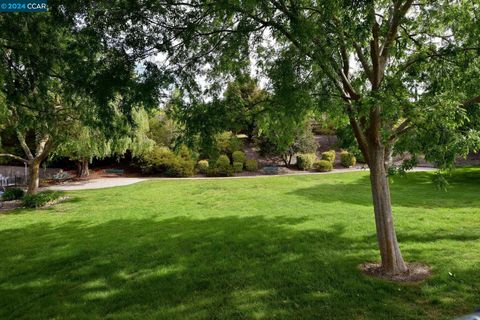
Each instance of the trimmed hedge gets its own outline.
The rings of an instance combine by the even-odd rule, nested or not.
[[[330,161],[326,160],[319,160],[314,163],[314,169],[319,172],[327,172],[332,171],[333,167],[333,165]]]
[[[323,152],[321,155],[321,160],[325,160],[331,162],[333,164],[335,162],[336,154],[334,150],[328,150],[330,151]]]
[[[348,168],[349,167],[355,166],[356,162],[356,160],[355,156],[347,151],[343,151],[340,156],[341,156],[341,165]]]
[[[239,173],[243,171],[243,166],[244,166],[242,162],[233,162],[233,168],[235,173]]]
[[[306,154],[299,154],[297,157],[297,167],[302,170],[308,170],[312,169],[314,163],[316,159],[316,154],[312,153],[308,153]]]
[[[258,170],[258,163],[256,159],[247,159],[245,163],[245,170],[250,172],[254,172]]]
[[[156,147],[142,157],[141,169],[146,173],[153,174],[163,174],[172,177],[185,177],[194,175],[195,163],[189,156],[188,149],[184,148],[178,156],[176,153],[165,147]]]
[[[234,163],[237,162],[244,164],[246,160],[246,154],[242,151],[234,151],[232,155],[232,159]]]
[[[207,171],[207,176],[232,176],[234,172],[234,170],[231,164],[230,163],[230,159],[225,155],[221,155],[217,160],[214,165],[209,166],[208,170]]]
[[[23,189],[17,188],[7,188],[2,196],[2,200],[7,201],[9,201],[21,199],[24,197],[25,193]]]
[[[23,198],[23,206],[27,208],[39,208],[44,206],[53,201],[58,200],[61,196],[62,198],[63,193],[58,191],[47,190],[45,191],[39,192],[33,195],[25,195]]]

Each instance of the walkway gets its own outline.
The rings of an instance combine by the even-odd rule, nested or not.
[[[139,182],[153,180],[186,180],[225,179],[261,178],[262,177],[279,177],[305,175],[314,175],[331,174],[364,171],[369,169],[354,168],[356,169],[336,169],[333,171],[324,173],[314,172],[298,172],[286,174],[274,175],[255,175],[247,176],[225,177],[199,177],[177,178],[148,177],[142,178],[128,178],[124,177],[104,178],[73,182],[64,184],[47,187],[42,189],[68,191],[81,190],[98,189],[114,187],[131,185]],[[428,167],[417,167],[410,171],[416,172],[423,171],[433,171],[437,169]]]

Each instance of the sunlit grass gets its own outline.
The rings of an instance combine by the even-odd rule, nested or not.
[[[0,216],[0,318],[67,319],[113,318],[117,319],[447,319],[470,312],[480,303],[480,169],[463,169],[453,175],[449,192],[438,191],[431,183],[430,173],[413,173],[392,183],[392,193],[398,237],[406,260],[424,262],[432,266],[433,276],[425,282],[417,284],[392,283],[364,277],[356,267],[362,262],[378,260],[368,175],[364,172],[341,174],[227,180],[175,181],[152,181],[125,187],[69,193],[73,200],[45,210],[27,210]]]

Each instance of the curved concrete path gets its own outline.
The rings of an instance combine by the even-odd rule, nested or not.
[[[209,180],[213,179],[217,180],[228,179],[258,178],[267,177],[279,177],[305,175],[317,175],[330,174],[354,172],[363,171],[367,171],[368,169],[355,168],[353,169],[337,169],[330,172],[321,173],[319,172],[297,172],[285,174],[273,175],[257,175],[247,176],[225,177],[198,177],[176,178],[151,177],[139,178],[118,177],[108,178],[101,178],[89,180],[74,182],[42,188],[43,189],[65,191],[84,190],[108,188],[112,187],[125,186],[144,181],[157,180]],[[416,167],[409,172],[432,171],[436,170],[435,168],[427,167]]]
[[[46,187],[42,189],[53,190],[70,191],[77,190],[81,190],[98,189],[114,187],[130,185],[136,183],[143,181],[149,180],[151,178],[132,178],[117,177],[113,178],[101,178],[89,180],[72,182]]]

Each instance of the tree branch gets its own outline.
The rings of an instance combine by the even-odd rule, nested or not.
[[[25,159],[15,155],[11,154],[0,154],[0,157],[8,157],[12,158],[16,160],[22,161],[22,162],[26,163],[29,161]]]
[[[30,149],[27,144],[23,135],[17,130],[17,137],[19,141],[22,148],[27,156],[28,161],[29,160],[33,160],[34,158],[33,154],[31,153]]]
[[[461,105],[462,107],[466,107],[476,104],[480,104],[480,95],[478,96],[477,96],[468,100],[464,101]]]
[[[355,42],[353,42],[353,45],[355,49],[357,56],[366,74],[370,81],[372,82],[372,71],[370,66],[366,58],[363,53],[362,48]]]

